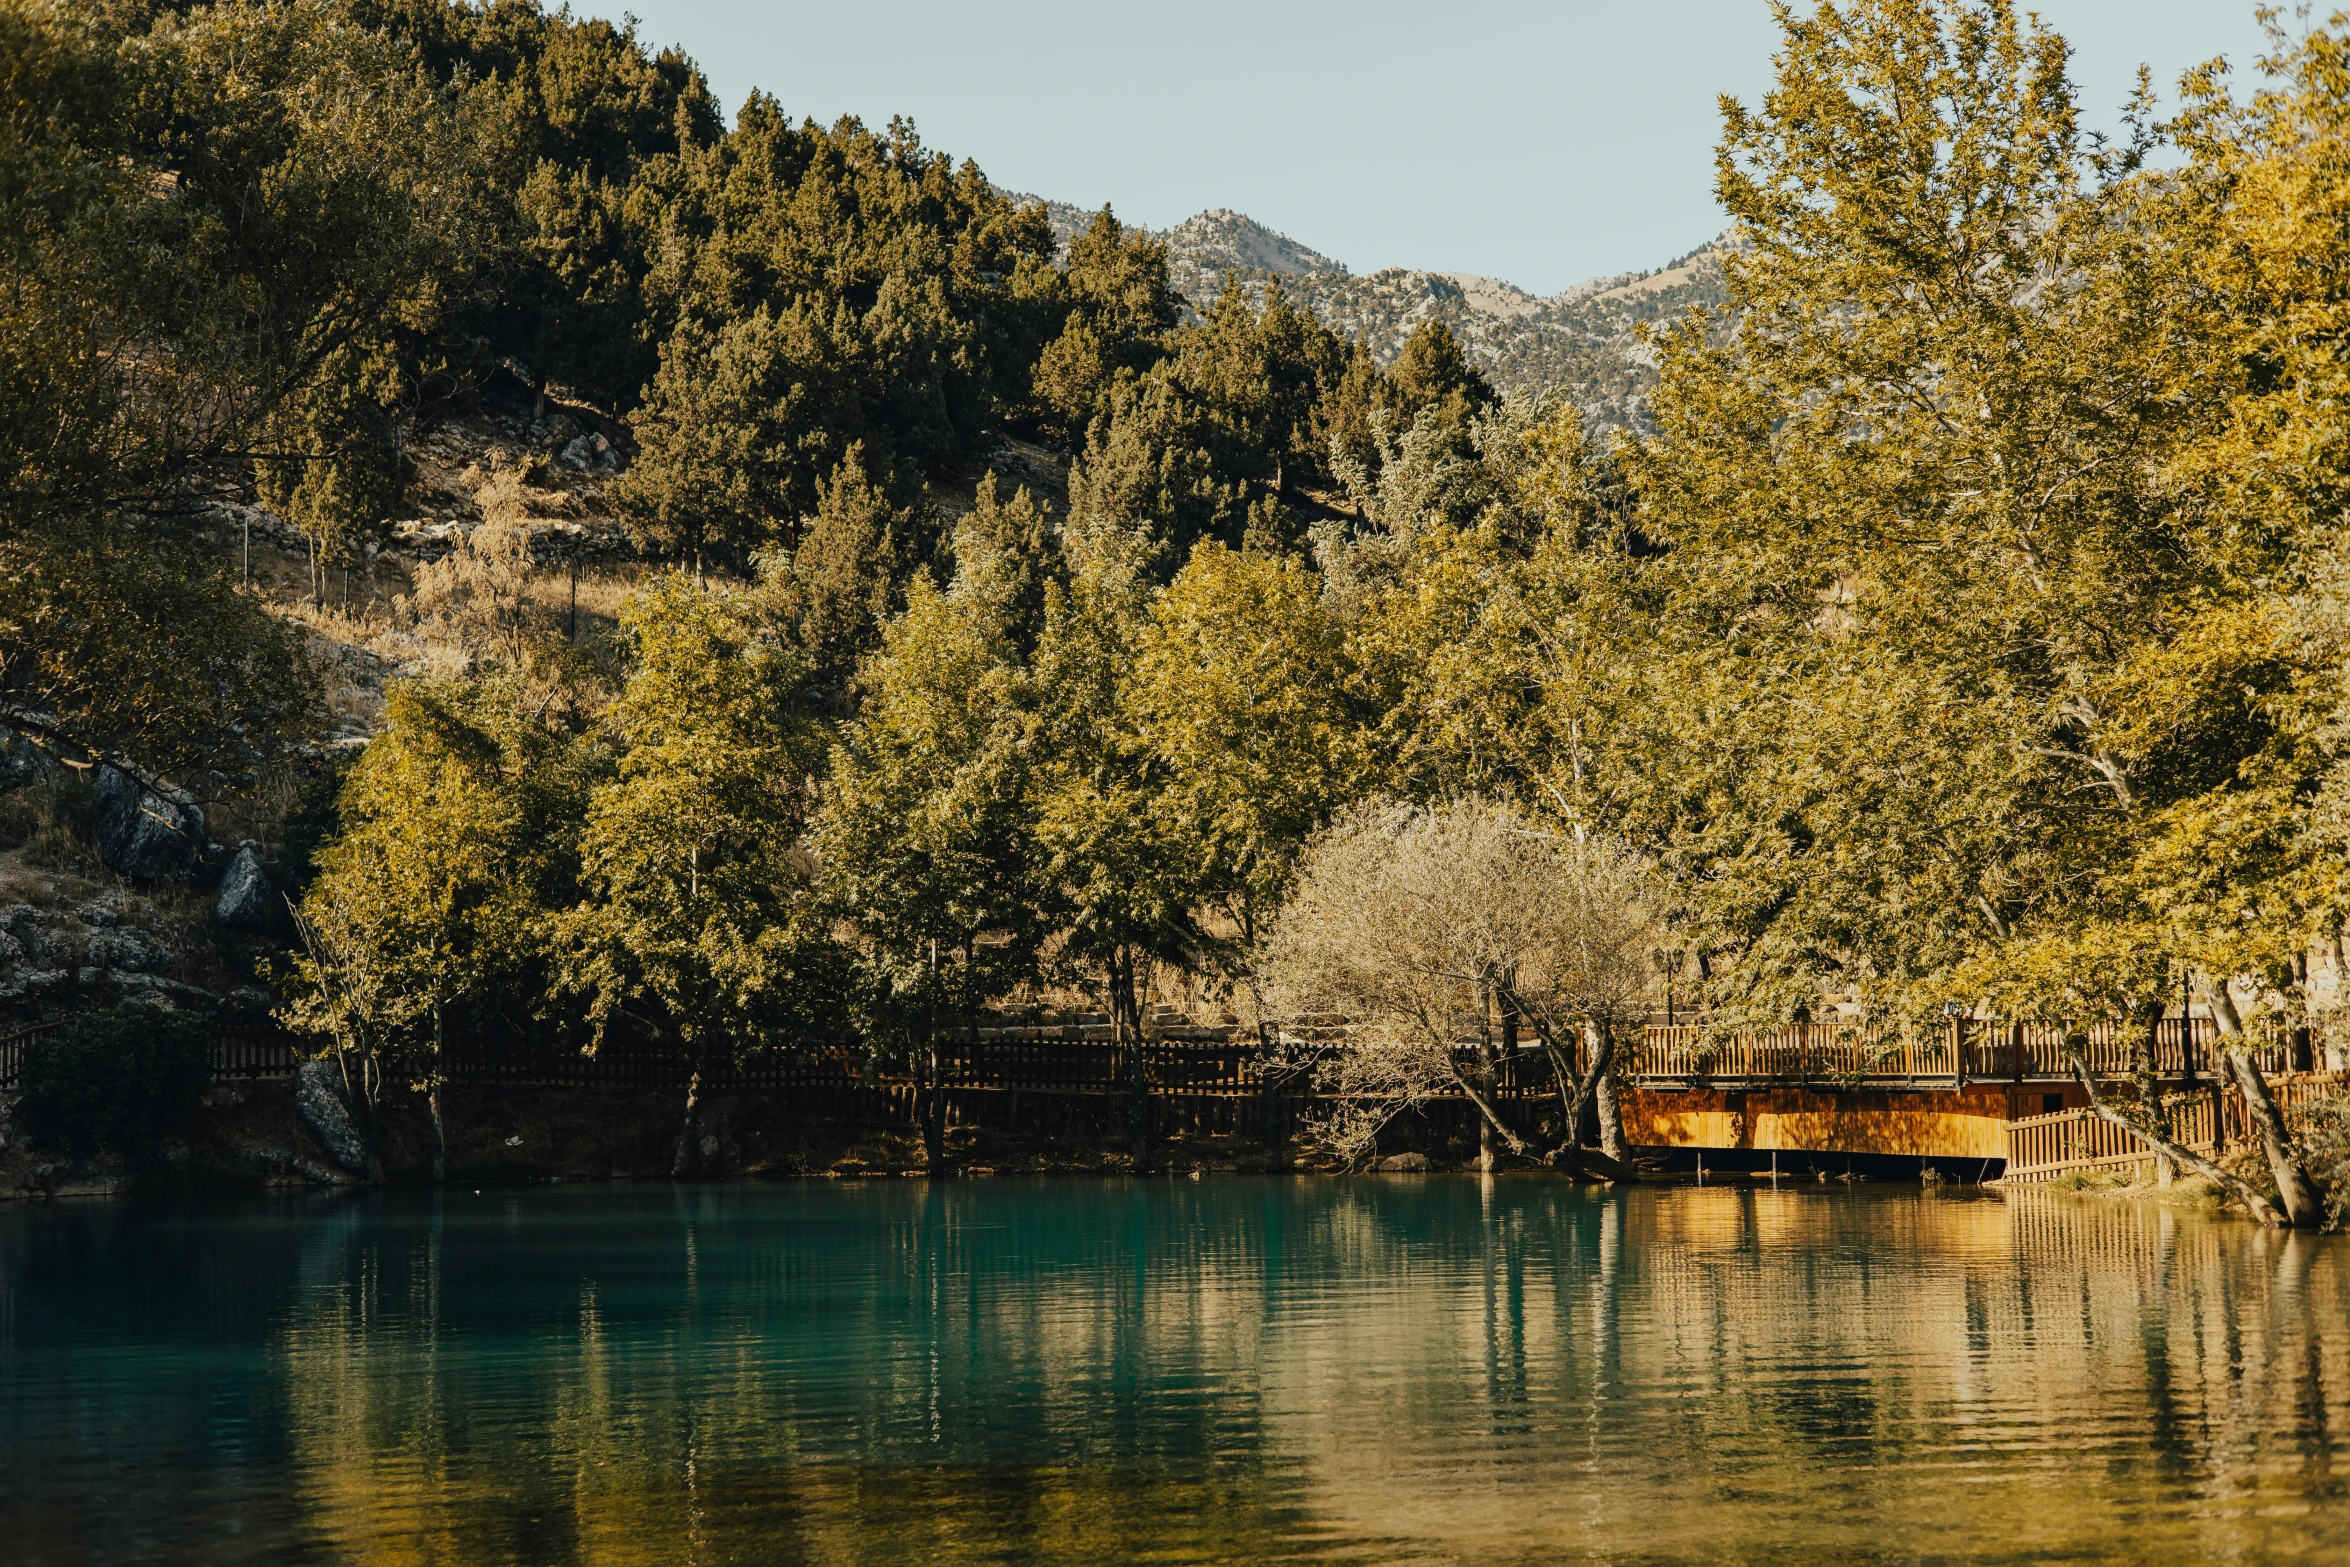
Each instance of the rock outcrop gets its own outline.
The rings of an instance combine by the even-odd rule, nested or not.
[[[305,1062],[298,1070],[296,1081],[296,1109],[302,1122],[336,1166],[353,1175],[366,1173],[368,1152],[342,1096],[340,1070],[333,1060]]]
[[[230,928],[259,933],[273,931],[280,923],[281,908],[256,845],[249,843],[239,846],[223,874],[214,912],[215,921]]]
[[[202,863],[207,843],[204,817],[199,807],[181,790],[149,787],[124,769],[101,766],[94,805],[100,858],[107,867],[143,886],[190,879]]]
[[[149,997],[208,1008],[218,1001],[210,992],[168,977],[178,958],[170,941],[160,933],[124,922],[119,912],[101,901],[75,907],[39,907],[22,903],[0,907],[0,1008],[13,1010],[62,1001],[75,989],[117,999]]]

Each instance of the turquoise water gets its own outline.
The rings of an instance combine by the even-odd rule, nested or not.
[[[2350,1560],[2350,1244],[2126,1204],[1906,1188],[1683,1186],[1607,1192],[1532,1179],[1197,1180],[1191,1182],[893,1182],[455,1193],[174,1213],[95,1204],[0,1209],[0,1562],[830,1563],[1348,1560],[1387,1562],[2309,1562]]]

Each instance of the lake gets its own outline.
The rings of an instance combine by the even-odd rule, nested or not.
[[[174,1211],[95,1203],[0,1208],[0,1559],[10,1563],[1034,1563],[1310,1560],[1381,1562],[2285,1562],[2350,1561],[2350,1237],[2279,1236],[2186,1210],[1961,1188],[1749,1183],[1594,1190],[1536,1177],[913,1182],[469,1190]]]

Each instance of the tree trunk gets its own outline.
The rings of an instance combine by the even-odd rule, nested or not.
[[[2243,1094],[2248,1114],[2260,1138],[2287,1219],[2295,1228],[2320,1229],[2327,1219],[2322,1195],[2300,1160],[2289,1131],[2255,1061],[2226,982],[2206,979],[2206,987],[2223,1051],[2223,1059]]]
[[[1490,1027],[1492,1003],[1488,987],[1479,985],[1478,992],[1480,1010],[1476,1065],[1476,1081],[1482,1101],[1490,1107],[1496,1099],[1496,1074]],[[1483,1172],[1492,1173],[1498,1162],[1498,1153],[1494,1145],[1496,1110],[1490,1110],[1479,1122],[1478,1168]]]
[[[379,1186],[385,1183],[385,1169],[382,1157],[383,1134],[380,1110],[381,1068],[371,1062],[363,1066],[362,1077],[364,1093],[367,1152],[367,1173],[370,1184]]]
[[[2299,1018],[2291,1033],[2290,1070],[2300,1074],[2315,1070],[2314,1049],[2314,1035],[2309,978],[2309,967],[2306,952],[2296,952],[2291,963],[2292,984],[2291,991]]]
[[[945,1173],[945,1156],[943,1134],[943,1098],[939,1055],[933,1031],[926,1024],[921,1057],[922,1078],[920,1116],[928,1176],[936,1178]]]
[[[1286,1128],[1280,1096],[1280,1082],[1278,1072],[1278,1032],[1276,1027],[1261,1021],[1258,1025],[1260,1048],[1260,1075],[1262,1102],[1262,1133],[1267,1173],[1278,1173],[1286,1168],[1285,1136]]]
[[[436,1004],[433,1009],[433,1061],[428,1088],[428,1107],[433,1138],[432,1179],[436,1186],[444,1184],[446,1177],[446,1136],[442,1110],[443,1060],[442,1010]]]
[[[1578,1080],[1571,1061],[1544,1030],[1540,1033],[1551,1060],[1562,1108],[1561,1143],[1552,1155],[1553,1161],[1569,1150],[1590,1145],[1597,1137],[1596,1102],[1601,1075],[1613,1066],[1613,1030],[1603,1030],[1595,1023],[1585,1023],[1584,1030],[1587,1048],[1587,1066]]]
[[[1463,1074],[1456,1063],[1451,1066],[1452,1078],[1481,1114],[1480,1131],[1488,1130],[1499,1137],[1514,1155],[1524,1155],[1528,1150],[1527,1146],[1500,1116],[1498,1109],[1488,1094],[1482,1090],[1472,1074]]]
[[[1114,1037],[1126,1051],[1130,1069],[1129,1130],[1133,1173],[1148,1174],[1150,1166],[1150,1120],[1149,1087],[1136,988],[1136,959],[1131,950],[1123,949],[1113,955],[1109,969]]]
[[[2265,1155],[2291,1225],[2299,1229],[2322,1229],[2328,1219],[2323,1195],[2303,1163],[2282,1114],[2249,1050],[2231,1050],[2226,1057],[2244,1098],[2248,1114],[2259,1134]]]
[[[1612,1040],[1612,1028],[1604,1022],[1601,1026],[1603,1037],[1609,1040],[1608,1060],[1598,1079],[1595,1098],[1598,1116],[1598,1127],[1601,1153],[1620,1164],[1627,1162],[1628,1152],[1622,1128],[1618,1088],[1618,1076]]]
[[[677,1141],[672,1170],[672,1178],[689,1178],[699,1174],[702,1166],[699,1120],[706,1055],[698,1051],[688,1087],[680,1132]]]
[[[2159,1026],[2166,1008],[2158,997],[2146,1009],[2143,1028],[2133,1051],[2133,1074],[2139,1101],[2150,1124],[2167,1139],[2172,1135],[2160,1093],[2157,1057]],[[2167,1190],[2174,1182],[2174,1164],[2168,1154],[2157,1152],[2155,1164],[2157,1187]]]
[[[335,1050],[338,1068],[343,1084],[343,1098],[346,1109],[353,1113],[365,1148],[365,1178],[370,1185],[383,1185],[384,1174],[380,1151],[381,1140],[370,1054],[362,1047],[347,1048],[338,1041]],[[354,1056],[357,1061],[356,1075],[353,1069]]]

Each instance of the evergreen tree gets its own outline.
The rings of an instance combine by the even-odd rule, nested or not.
[[[496,114],[503,131],[490,166],[490,183],[502,208],[509,240],[500,248],[496,290],[468,313],[464,330],[479,336],[489,353],[462,366],[474,378],[505,359],[520,367],[542,399],[550,385],[615,414],[633,406],[654,369],[659,338],[640,292],[651,261],[627,217],[627,196],[636,171],[651,157],[711,146],[724,133],[717,106],[699,69],[675,50],[649,51],[633,27],[513,0],[477,7],[436,0],[344,0],[344,10],[363,25],[408,43],[434,78],[461,88]]]
[[[838,1002],[810,892],[812,866],[802,844],[822,741],[795,699],[806,677],[805,658],[785,642],[759,598],[719,595],[674,572],[648,582],[623,611],[633,668],[606,721],[619,757],[615,776],[594,789],[580,842],[582,898],[551,923],[559,990],[582,1000],[597,1045],[620,1027],[679,1050],[692,1072],[672,1169],[682,1176],[704,1169],[699,1118],[704,1085],[727,1059],[778,1043]]]
[[[1232,943],[1220,953],[1227,973],[1240,973],[1264,922],[1288,893],[1295,856],[1307,838],[1364,786],[1368,748],[1342,629],[1328,611],[1311,576],[1298,561],[1237,553],[1205,541],[1154,603],[1119,695],[1120,716],[1152,771],[1152,836],[1196,854],[1197,897],[1224,918]]]
[[[912,508],[898,506],[866,475],[861,445],[852,445],[830,479],[819,486],[817,504],[790,559],[790,574],[799,609],[799,638],[810,660],[812,680],[830,711],[846,713],[850,705],[850,682],[858,663],[878,645],[882,626],[902,605],[909,587],[928,566],[935,531]]]
[[[1408,423],[1428,411],[1448,430],[1464,430],[1471,416],[1501,400],[1488,381],[1471,365],[1456,335],[1444,321],[1431,319],[1412,331],[1388,371],[1388,407],[1401,423]]]
[[[1104,411],[1121,374],[1141,373],[1160,358],[1164,335],[1181,320],[1182,303],[1170,284],[1165,246],[1121,225],[1107,204],[1084,232],[1071,241],[1058,292],[1067,299],[1067,313],[1058,336],[1042,348],[1031,383],[1038,420],[1048,434],[1073,449],[1082,443],[1090,426]]]
[[[1163,773],[1122,715],[1121,696],[1134,666],[1150,605],[1158,545],[1149,532],[1098,506],[1079,483],[1063,540],[1069,580],[1048,586],[1044,629],[1035,656],[1038,764],[1036,838],[1063,961],[1104,985],[1116,1040],[1130,1067],[1130,1140],[1136,1169],[1148,1168],[1151,1127],[1141,1012],[1158,967],[1198,961],[1209,939],[1200,926],[1205,858],[1175,820],[1157,808]]]
[[[2079,132],[2061,41],[1994,4],[1860,5],[1788,22],[1777,82],[1759,112],[1730,108],[1718,184],[1751,247],[1725,262],[1742,329],[1721,341],[1698,319],[1665,336],[1655,440],[1628,454],[1643,531],[1666,542],[1656,627],[1695,743],[1658,806],[1709,926],[1723,997],[1784,1017],[1831,982],[1898,1016],[1986,996],[2014,1014],[2101,1016],[2149,1004],[2167,953],[2185,956],[2198,940],[2165,905],[2156,863],[2177,811],[2240,792],[2277,743],[2276,700],[2289,678],[2248,592],[2286,563],[2270,543],[2175,476],[2216,427],[2239,375],[2208,292],[2189,286],[2190,235],[2168,219],[2172,182],[2134,174],[2138,148],[2100,148]]]
[[[1003,551],[984,522],[957,530],[955,582],[944,593],[916,577],[905,611],[888,624],[881,647],[859,674],[866,699],[835,750],[815,842],[823,864],[827,904],[853,928],[857,959],[853,1006],[876,1053],[912,1066],[922,1091],[922,1123],[931,1170],[945,1167],[940,1045],[941,1034],[974,1027],[979,1008],[1034,972],[1048,899],[1038,885],[1029,737],[1033,684],[1020,658],[1024,594],[1015,587],[1033,560]]]
[[[798,520],[816,509],[818,488],[857,442],[870,480],[899,494],[990,448],[1004,421],[1028,399],[1048,301],[1057,286],[1050,233],[1037,211],[1017,211],[976,169],[929,150],[903,121],[878,135],[851,119],[828,130],[790,123],[772,99],[754,94],[722,142],[650,160],[629,187],[628,218],[652,257],[642,289],[661,360],[636,423],[641,455],[614,495],[641,535],[670,549],[718,548],[741,558],[762,544],[795,542]]]

